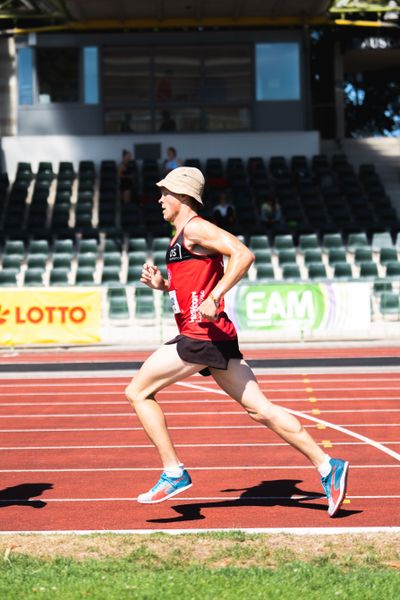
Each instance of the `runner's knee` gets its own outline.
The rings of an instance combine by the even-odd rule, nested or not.
[[[132,406],[134,406],[147,399],[152,396],[150,396],[147,390],[144,389],[133,380],[125,389],[125,396]]]

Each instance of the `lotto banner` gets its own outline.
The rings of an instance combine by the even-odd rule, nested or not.
[[[44,290],[24,288],[19,290],[11,289],[0,290],[0,345],[34,344],[45,343],[90,343],[100,341],[100,334],[102,307],[101,290],[76,288],[72,290],[59,289]]]
[[[232,317],[238,330],[294,330],[306,332],[312,331],[329,332],[364,330],[368,328],[371,320],[369,283],[365,282],[350,283],[346,282],[327,282],[329,283],[263,284],[242,284],[236,287],[227,299],[227,312]]]

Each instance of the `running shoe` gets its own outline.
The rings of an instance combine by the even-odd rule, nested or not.
[[[337,513],[345,497],[347,484],[347,478],[349,463],[346,461],[339,459],[331,459],[330,462],[332,468],[329,474],[325,477],[321,477],[321,482],[326,494],[329,503],[328,510],[329,517],[333,517]]]
[[[140,503],[158,503],[166,500],[184,491],[192,486],[192,481],[189,474],[185,469],[181,476],[176,478],[168,477],[166,473],[162,473],[161,477],[154,487],[147,492],[139,495],[136,500]]]

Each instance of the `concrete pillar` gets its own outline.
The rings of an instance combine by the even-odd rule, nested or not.
[[[5,38],[0,40],[0,137],[17,135],[17,105],[18,104],[17,93],[16,58],[16,51],[14,38]]]

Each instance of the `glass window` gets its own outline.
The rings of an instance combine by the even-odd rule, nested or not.
[[[113,134],[136,132],[139,133],[148,133],[152,131],[152,116],[150,110],[146,109],[123,110],[116,110],[106,111],[105,116],[105,132]]]
[[[188,108],[182,108],[170,110],[165,109],[157,112],[156,115],[156,131],[162,132],[175,131],[201,131],[201,112],[200,108],[192,107]]]
[[[98,47],[83,47],[83,70],[84,92],[84,100],[85,104],[98,104],[99,100],[98,77]]]
[[[155,71],[155,99],[156,103],[180,102],[198,102],[199,98],[201,79],[201,57],[199,48],[185,47],[178,50],[166,47],[155,49],[154,67]]]
[[[275,100],[300,100],[300,68],[299,47],[298,43],[273,43],[269,44],[256,44],[256,101]]]
[[[33,76],[32,53],[32,48],[22,48],[18,50],[18,75],[19,105],[28,105],[33,104]]]
[[[246,107],[239,107],[220,106],[216,107],[207,107],[206,112],[206,129],[210,131],[233,130],[246,130],[250,129],[251,123],[250,110]]]
[[[45,103],[50,102],[79,102],[80,98],[80,48],[37,48],[36,54],[38,85],[39,102]]]
[[[207,103],[230,102],[249,102],[251,94],[251,74],[252,64],[249,46],[239,46],[235,47],[207,47],[204,63],[204,101]]]
[[[139,102],[148,102],[150,98],[150,85],[151,81],[150,60],[148,49],[141,49],[126,47],[124,48],[104,48],[103,53],[103,96],[105,105],[110,106],[123,105],[124,103]]]

